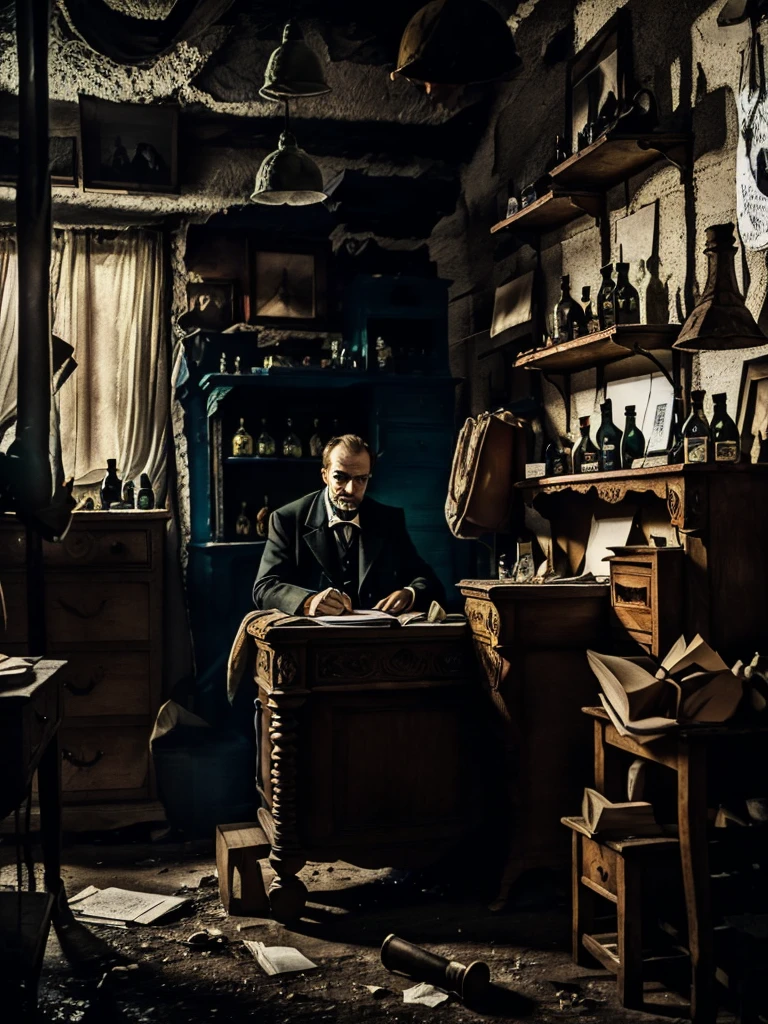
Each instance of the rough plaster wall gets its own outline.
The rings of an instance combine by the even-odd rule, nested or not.
[[[493,261],[499,236],[490,237],[489,228],[501,215],[509,178],[517,189],[540,174],[564,122],[566,62],[547,67],[541,57],[548,40],[573,17],[576,50],[588,42],[620,6],[631,8],[635,77],[639,85],[655,90],[662,116],[683,112],[690,103],[695,137],[692,189],[692,234],[686,229],[686,193],[676,169],[662,162],[632,179],[627,193],[622,185],[609,194],[611,259],[617,260],[616,225],[623,217],[659,200],[661,277],[669,282],[671,322],[686,314],[705,281],[704,231],[709,225],[736,220],[735,164],[738,129],[734,94],[738,88],[742,54],[748,39],[747,25],[721,29],[715,24],[723,0],[630,0],[625,5],[614,0],[581,0],[577,3],[548,0],[535,8],[519,27],[516,39],[525,64],[523,77],[500,88],[494,116],[471,164],[463,172],[463,209],[436,227],[431,246],[441,274],[452,278],[451,339],[458,364],[462,338],[489,327],[494,287],[531,266],[533,251],[525,247]],[[554,306],[560,273],[570,273],[573,294],[589,283],[594,295],[599,283],[600,246],[598,229],[585,218],[542,239],[542,263],[547,279],[547,307]],[[710,393],[725,390],[732,411],[737,407],[742,360],[768,352],[768,347],[731,353],[709,353],[694,357],[693,379]],[[741,252],[736,257],[738,280],[748,285],[746,301],[756,318],[766,302],[768,275],[765,252]],[[598,403],[594,372],[573,377],[572,417],[595,412]],[[544,383],[545,402],[552,429],[564,432],[562,398]],[[465,246],[450,249],[463,234]],[[474,369],[475,376],[488,372],[479,364]]]

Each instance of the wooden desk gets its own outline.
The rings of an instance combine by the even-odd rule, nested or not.
[[[508,856],[494,909],[502,909],[512,885],[524,871],[534,868],[565,868],[569,862],[570,846],[559,820],[581,802],[583,788],[592,777],[590,729],[579,712],[583,704],[593,700],[599,689],[585,657],[586,648],[604,649],[608,632],[609,586],[600,584],[516,585],[490,580],[465,580],[460,583],[477,659],[481,668],[481,681],[498,713],[505,750],[507,800],[506,815],[510,831]]]
[[[595,765],[595,788],[613,800],[624,799],[625,778],[617,763],[617,750],[666,766],[677,773],[677,799],[678,833],[688,926],[688,943],[692,971],[691,994],[691,1019],[698,1024],[715,1021],[714,980],[715,970],[707,827],[708,783],[728,781],[728,775],[738,780],[740,767],[748,756],[755,755],[763,761],[762,780],[749,771],[748,780],[756,792],[763,793],[768,777],[768,757],[764,754],[768,727],[698,726],[680,730],[645,746],[631,738],[620,736],[601,707],[589,707],[582,710],[594,719]],[[717,772],[708,773],[708,764],[716,758]]]
[[[415,625],[398,628],[327,627],[288,616],[272,625],[257,619],[248,628],[255,644],[255,681],[258,688],[257,715],[260,755],[257,783],[265,804],[258,817],[271,845],[270,861],[277,874],[268,891],[273,915],[283,922],[300,917],[308,891],[295,874],[309,860],[346,860],[364,866],[414,867],[430,862],[473,826],[476,803],[471,799],[477,771],[472,742],[472,720],[478,690],[468,631],[465,624]]]
[[[61,907],[67,908],[60,868],[61,804],[60,756],[58,734],[61,712],[60,680],[67,662],[43,660],[36,665],[33,680],[18,688],[0,690],[0,818],[6,817],[22,803],[30,787],[34,773],[38,770],[41,838],[47,895],[23,893],[23,915],[29,926],[22,929],[21,944],[16,949],[20,957],[3,957],[3,973],[17,981],[23,975],[27,998],[35,992],[50,922]],[[0,893],[0,921],[14,920],[17,893]]]

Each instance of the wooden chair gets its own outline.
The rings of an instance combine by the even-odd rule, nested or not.
[[[591,956],[617,976],[618,999],[627,1008],[641,1008],[643,1004],[643,968],[680,958],[681,954],[644,958],[643,921],[648,909],[648,896],[656,884],[679,868],[678,839],[664,836],[600,841],[591,835],[582,817],[565,817],[560,820],[572,831],[572,954],[575,962],[584,966],[592,966]],[[596,933],[597,895],[615,905],[616,932]]]

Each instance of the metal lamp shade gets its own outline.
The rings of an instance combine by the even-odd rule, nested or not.
[[[396,69],[392,77],[400,74],[410,80],[427,84],[456,85],[491,81],[508,75],[522,64],[508,27],[496,10],[483,0],[432,0],[412,17],[402,36]]]
[[[282,44],[271,54],[266,69],[264,82],[259,94],[266,99],[275,100],[316,96],[325,94],[332,91],[325,80],[318,55],[306,44],[300,29],[296,23],[289,21],[284,28]]]
[[[714,225],[707,229],[705,250],[708,260],[708,272],[706,284],[699,301],[685,322],[672,348],[689,352],[739,349],[767,345],[768,340],[758,326],[739,291],[736,279],[734,262],[736,251],[733,223]]]
[[[290,132],[283,132],[280,137],[278,148],[265,157],[256,176],[254,192],[250,197],[253,202],[270,205],[286,204],[293,206],[308,205],[324,201],[328,196],[323,189],[322,171],[306,152],[297,146],[295,138]]]

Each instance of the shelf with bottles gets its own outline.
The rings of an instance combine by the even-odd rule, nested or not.
[[[598,221],[602,211],[603,197],[597,192],[584,190],[552,188],[541,196],[503,220],[493,225],[490,230],[492,234],[506,228],[511,228],[541,232],[553,230],[586,215]]]
[[[633,324],[629,325],[614,325],[606,329],[586,334],[565,342],[551,343],[544,347],[520,355],[513,364],[516,368],[568,374],[590,369],[616,362],[649,351],[670,350],[680,330],[680,324]]]
[[[517,481],[513,486],[519,490],[554,491],[565,489],[573,489],[575,485],[586,487],[600,483],[625,481],[637,482],[640,487],[647,486],[647,481],[657,478],[666,478],[674,476],[738,473],[768,473],[768,464],[751,463],[744,461],[737,463],[710,463],[702,464],[680,463],[587,473],[557,475],[534,478]]]
[[[224,462],[229,465],[253,466],[258,465],[263,467],[293,465],[308,465],[321,466],[321,455],[313,457],[306,456],[296,457],[278,455],[268,456],[251,455],[249,456],[225,456]]]
[[[599,190],[608,190],[662,160],[667,160],[681,171],[686,165],[690,142],[690,135],[664,132],[648,132],[639,134],[619,133],[607,133],[561,162],[549,171],[550,178],[560,188],[572,187]]]

